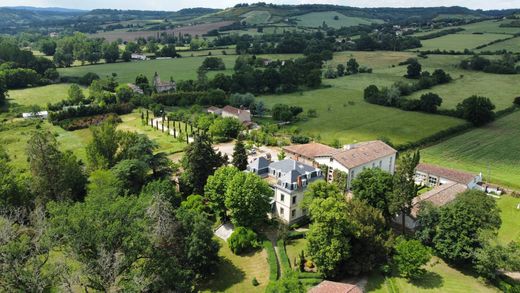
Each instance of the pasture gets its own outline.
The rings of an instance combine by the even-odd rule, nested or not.
[[[296,16],[294,18],[296,19],[299,26],[310,27],[317,28],[322,26],[324,22],[330,27],[337,28],[343,27],[347,27],[359,25],[369,25],[373,23],[384,23],[384,20],[355,17],[346,16],[340,13],[333,11],[329,11],[327,12],[314,12]]]
[[[298,93],[266,96],[258,98],[269,107],[279,103],[297,106],[301,106],[304,110],[316,109],[318,117],[306,119],[295,123],[287,127],[287,129],[298,128],[302,133],[313,137],[320,141],[331,144],[336,138],[343,144],[376,139],[383,137],[389,138],[393,144],[401,144],[416,141],[450,127],[462,124],[462,120],[444,116],[402,111],[398,109],[380,106],[367,103],[363,100],[363,89],[373,83],[380,86],[392,84],[394,80],[386,78],[385,74],[360,74],[355,76],[345,77],[335,80],[325,82],[333,87]]]
[[[482,171],[485,180],[500,185],[516,189],[520,189],[520,146],[519,142],[520,132],[520,110],[516,112],[506,116],[484,127],[475,129],[435,145],[422,150],[421,153],[422,160],[427,163],[431,163],[451,168],[458,169],[477,174]]]
[[[494,51],[505,50],[509,52],[518,53],[520,53],[520,37],[515,37],[515,38],[504,41],[487,46],[477,51]]]
[[[188,57],[184,58],[180,58],[161,60],[133,61],[134,62],[92,65],[64,68],[58,69],[61,76],[72,76],[79,77],[89,72],[97,73],[100,77],[111,76],[113,72],[117,74],[117,80],[122,83],[134,82],[137,75],[144,74],[151,80],[155,72],[158,72],[162,79],[167,80],[171,77],[176,81],[183,80],[196,79],[196,71],[206,57]],[[226,72],[231,73],[236,56],[222,56],[227,68]],[[208,73],[209,78],[218,72],[212,71]]]
[[[49,103],[56,103],[68,98],[68,91],[70,84],[61,83],[63,84],[55,84],[39,87],[30,88],[15,90],[11,90],[8,92],[9,94],[8,102],[11,104],[17,104],[21,106],[26,106],[37,105],[41,107],[45,107]],[[87,90],[84,88],[83,93],[87,95]]]
[[[475,33],[498,34],[506,34],[513,35],[520,32],[520,28],[516,27],[500,27],[501,24],[506,24],[511,22],[511,20],[488,20],[484,21],[473,23],[461,26],[461,27],[465,29],[464,33]]]
[[[503,39],[509,37],[502,34],[492,33],[478,34],[460,33],[455,34],[451,34],[432,39],[426,40],[421,41],[423,46],[417,50],[423,51],[434,50],[446,50],[463,51],[466,49],[472,50],[478,46],[483,45],[496,40]]]
[[[416,293],[417,292],[477,292],[481,293],[492,292],[500,292],[497,288],[488,285],[474,276],[471,272],[461,271],[451,267],[439,258],[434,257],[430,263],[426,265],[425,269],[427,270],[426,274],[417,281],[409,281],[403,278],[394,276],[386,278],[378,274],[374,274],[369,277],[368,283],[366,288],[366,292],[376,293],[391,292]]]

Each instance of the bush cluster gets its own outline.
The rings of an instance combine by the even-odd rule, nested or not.
[[[243,227],[237,227],[230,237],[229,237],[227,241],[230,248],[234,254],[241,254],[255,249],[259,247],[260,245],[258,242],[256,233],[250,229]]]

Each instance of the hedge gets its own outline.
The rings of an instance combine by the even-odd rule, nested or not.
[[[279,255],[279,259],[281,267],[281,268],[284,272],[289,271],[291,270],[291,266],[290,261],[286,253],[284,240],[280,239],[277,242],[278,251]]]
[[[299,279],[321,279],[322,277],[323,276],[319,273],[311,272],[300,272],[299,275]]]
[[[300,282],[305,286],[315,286],[317,285],[323,281],[324,280],[320,278],[312,279],[308,278],[310,279],[299,279]]]
[[[76,108],[70,108],[66,110],[55,112],[51,112],[49,116],[49,121],[54,124],[56,124],[63,120],[75,118],[92,116],[104,114],[113,113],[120,115],[131,113],[133,109],[133,105],[129,104],[110,104],[106,106],[99,106],[95,105],[91,106],[80,106]]]
[[[224,92],[216,90],[210,91],[178,92],[173,93],[169,93],[153,94],[152,99],[156,102],[168,106],[177,106],[184,107],[182,106],[201,105],[207,105],[222,106],[226,104],[226,97]]]
[[[278,278],[278,266],[276,258],[276,254],[271,242],[268,240],[263,241],[263,246],[266,251],[268,256],[267,259],[269,266],[270,271],[269,272],[269,281],[272,282],[276,281]]]
[[[404,143],[406,144],[397,145],[396,148],[399,151],[404,151],[420,147],[429,144],[434,143],[446,138],[463,132],[474,127],[471,123],[466,123],[461,125],[456,126],[440,131],[432,135],[419,140],[414,142]]]
[[[288,239],[292,240],[305,238],[307,232],[303,231],[292,231],[288,233],[287,238]]]

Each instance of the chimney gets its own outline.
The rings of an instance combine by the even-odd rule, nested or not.
[[[352,144],[346,144],[348,145],[344,145],[343,148],[345,150],[350,150],[354,147],[353,146]]]

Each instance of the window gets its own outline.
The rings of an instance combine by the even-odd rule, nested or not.
[[[293,196],[292,199],[292,204],[296,204],[297,197],[295,196]]]
[[[382,168],[382,161],[380,159],[379,164],[379,168]]]
[[[296,210],[292,210],[291,212],[291,216],[293,219],[296,215]]]
[[[429,176],[429,178],[428,182],[430,186],[434,186],[437,185],[437,178],[435,177]]]
[[[392,171],[392,167],[393,157],[390,157],[389,166],[389,171]]]
[[[375,162],[372,163],[372,168],[376,167],[375,166]]]
[[[282,192],[280,195],[280,201],[283,202],[284,202],[284,198],[285,196]]]
[[[282,208],[280,208],[280,214],[283,218],[284,214],[284,209]]]

